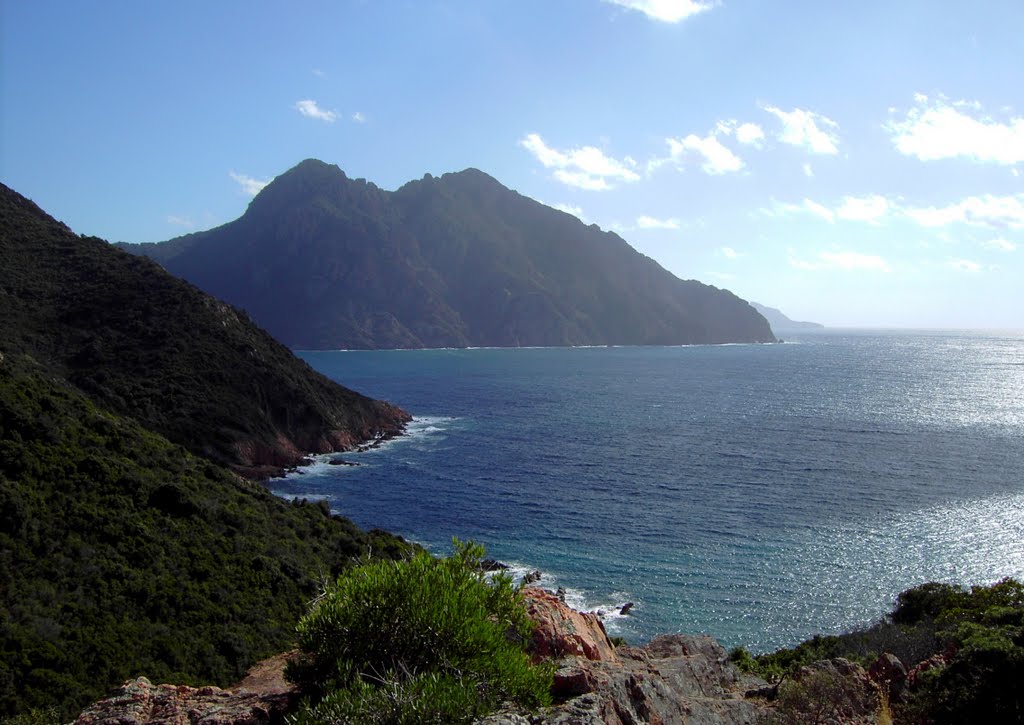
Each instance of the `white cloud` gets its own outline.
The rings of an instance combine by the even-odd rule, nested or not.
[[[979,273],[982,269],[982,265],[973,261],[965,259],[958,259],[950,258],[947,262],[947,266],[952,269],[959,271],[971,273]]]
[[[841,204],[835,211],[836,216],[841,219],[853,221],[861,221],[871,223],[875,223],[889,212],[891,205],[887,199],[879,195],[873,195],[865,197],[844,197]]]
[[[756,124],[747,122],[738,126],[736,130],[736,137],[739,142],[743,144],[754,145],[759,145],[764,140],[765,135],[761,127]]]
[[[243,174],[239,174],[231,170],[228,175],[241,186],[244,193],[250,196],[255,196],[265,187],[270,183],[270,180],[260,180]]]
[[[529,134],[518,143],[529,151],[544,167],[556,169],[553,174],[556,179],[567,185],[587,190],[606,190],[612,188],[612,182],[636,182],[641,177],[633,169],[635,162],[630,159],[619,161],[606,155],[596,147],[588,146],[562,151],[549,147],[538,134]]]
[[[738,171],[743,168],[744,162],[731,151],[719,142],[714,133],[702,138],[691,134],[682,139],[666,139],[670,152],[670,159],[680,164],[688,152],[693,152],[704,158],[701,167],[704,172],[713,175],[718,175]]]
[[[846,270],[869,270],[887,272],[891,271],[887,262],[879,256],[850,251],[840,251],[836,252],[821,252],[818,257],[832,266]]]
[[[987,248],[1005,252],[1012,252],[1017,249],[1018,245],[1004,238],[994,238],[984,243],[984,246]]]
[[[918,93],[915,97],[916,106],[907,111],[904,120],[888,122],[884,127],[891,133],[893,144],[900,153],[926,161],[959,157],[965,157],[977,161],[1011,165],[1024,162],[1024,117],[1017,117],[1001,122],[980,114],[981,106],[976,102],[962,101],[951,103],[943,97],[932,100]]]
[[[955,223],[962,223],[996,229],[1024,229],[1024,194],[1006,196],[985,195],[969,197],[959,202],[943,207],[907,208],[904,212],[906,216],[921,226],[932,227],[946,226]]]
[[[802,168],[804,175],[810,178],[814,177],[814,173],[812,167],[809,163],[803,163]]]
[[[333,123],[337,118],[337,113],[333,111],[321,109],[315,100],[308,99],[295,102],[294,107],[304,116],[329,123]]]
[[[837,123],[818,113],[801,109],[797,109],[787,112],[772,106],[765,106],[764,110],[774,115],[782,121],[783,129],[778,135],[778,139],[785,143],[805,148],[813,153],[826,154],[838,154],[838,137],[834,130],[838,128]]]
[[[723,256],[730,259],[734,259],[741,255],[737,252],[731,247],[723,246],[720,250]]]
[[[327,74],[322,70],[318,68],[314,68],[313,70],[312,68],[312,73],[318,77],[322,78],[326,78]]]
[[[810,271],[830,270],[891,272],[891,267],[882,257],[853,251],[824,251],[817,254],[813,261],[803,260],[796,256],[793,250],[790,250],[789,259],[789,264],[795,268]]]
[[[698,0],[604,0],[608,2],[632,10],[641,12],[651,19],[669,23],[677,23],[689,17],[712,8],[718,3]]]
[[[167,223],[175,226],[179,226],[188,229],[195,228],[196,224],[191,218],[174,215],[168,215],[166,218]]]
[[[351,118],[353,122],[360,123],[365,123],[367,119],[365,115],[361,112],[358,111],[351,114]]]
[[[680,229],[680,223],[678,219],[671,218],[667,219],[658,219],[647,215],[643,215],[637,218],[636,223],[637,228],[642,229],[669,229],[676,230]]]

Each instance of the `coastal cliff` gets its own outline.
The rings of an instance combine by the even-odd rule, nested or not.
[[[263,477],[302,462],[307,454],[353,449],[359,443],[400,433],[411,416],[393,405],[368,398],[336,384],[316,372],[249,319],[245,313],[168,274],[151,260],[121,252],[101,239],[80,237],[12,190],[0,184],[0,309],[0,350],[11,356],[27,355],[111,411],[128,416],[193,452],[252,477]]]

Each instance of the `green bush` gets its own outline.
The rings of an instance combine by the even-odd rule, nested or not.
[[[507,574],[485,575],[480,567],[484,547],[455,540],[454,556],[440,560],[421,552],[405,560],[368,563],[344,572],[298,625],[298,645],[303,655],[288,672],[311,696],[294,723],[466,723],[508,702],[531,708],[550,703],[552,667],[532,665],[524,649],[531,627],[519,592]]]

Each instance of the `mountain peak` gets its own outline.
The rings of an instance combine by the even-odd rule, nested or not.
[[[245,310],[289,345],[306,349],[619,344],[668,344],[773,341],[767,322],[742,299],[697,282],[680,280],[621,240],[522,196],[476,167],[410,182],[390,193],[362,180],[350,180],[336,167],[309,159],[277,178],[254,200],[243,224],[230,223],[162,260],[166,268]],[[135,250],[156,256],[152,248]]]

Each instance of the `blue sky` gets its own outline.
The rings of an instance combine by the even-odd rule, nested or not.
[[[417,178],[475,166],[513,189],[615,232],[680,277],[698,279],[803,318],[840,326],[1024,328],[1024,4],[1020,0],[826,3],[797,0],[563,0],[258,2],[54,2],[37,0],[0,4],[0,179],[79,232],[118,241],[158,241],[237,219],[259,186],[307,157],[319,158],[389,190]]]

